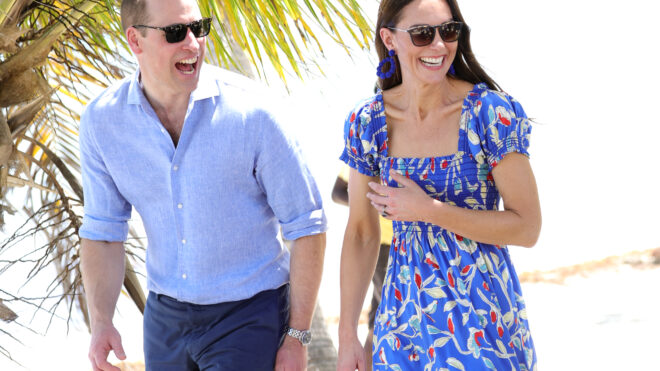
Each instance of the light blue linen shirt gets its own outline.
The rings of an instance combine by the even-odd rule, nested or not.
[[[297,144],[283,129],[282,104],[264,92],[261,86],[242,76],[207,65],[202,68],[198,87],[191,95],[180,138],[176,147],[140,88],[139,72],[103,92],[86,107],[80,126],[80,145],[85,203],[83,223],[78,235],[89,240],[126,241],[132,206],[141,215],[149,243],[146,257],[148,290],[191,303],[208,304],[245,299],[261,291],[279,287],[289,280],[289,253],[277,236],[281,225],[284,238],[291,240],[323,232],[328,228],[320,195]]]

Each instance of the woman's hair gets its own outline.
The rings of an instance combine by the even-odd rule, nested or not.
[[[453,64],[456,78],[462,80],[475,84],[482,82],[486,84],[490,89],[497,90],[502,90],[499,86],[483,69],[476,59],[471,49],[470,40],[470,30],[461,13],[456,0],[441,0],[446,2],[449,6],[451,11],[453,20],[462,22],[464,25],[460,33],[456,55]],[[382,60],[388,56],[388,50],[384,44],[380,36],[380,29],[384,27],[395,27],[399,20],[403,9],[415,0],[382,0],[379,7],[378,16],[375,33],[375,46],[379,59]],[[396,72],[389,78],[383,79],[379,78],[378,83],[381,89],[386,90],[401,84],[402,80],[400,66],[397,62]],[[398,57],[394,56],[398,61]]]

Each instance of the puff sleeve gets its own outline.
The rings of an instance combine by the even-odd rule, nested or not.
[[[468,135],[470,150],[477,162],[487,162],[490,168],[494,168],[508,153],[517,152],[529,157],[528,151],[531,128],[528,118],[521,105],[516,100],[504,93],[489,90],[485,90],[474,103],[470,122],[468,126]]]
[[[380,173],[377,160],[380,155],[381,150],[385,148],[386,135],[386,130],[384,124],[384,115],[379,113],[379,105],[383,105],[376,97],[360,103],[356,109],[352,110],[346,119],[344,127],[344,149],[340,159],[359,172],[368,176],[378,176]]]

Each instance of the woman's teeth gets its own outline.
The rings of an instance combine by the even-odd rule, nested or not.
[[[432,58],[426,58],[422,57],[424,58],[420,58],[423,64],[430,66],[437,66],[441,65],[444,60],[444,57]]]

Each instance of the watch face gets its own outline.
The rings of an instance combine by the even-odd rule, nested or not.
[[[303,331],[301,335],[301,336],[300,340],[303,345],[306,345],[310,343],[311,341],[312,336],[310,331]]]

